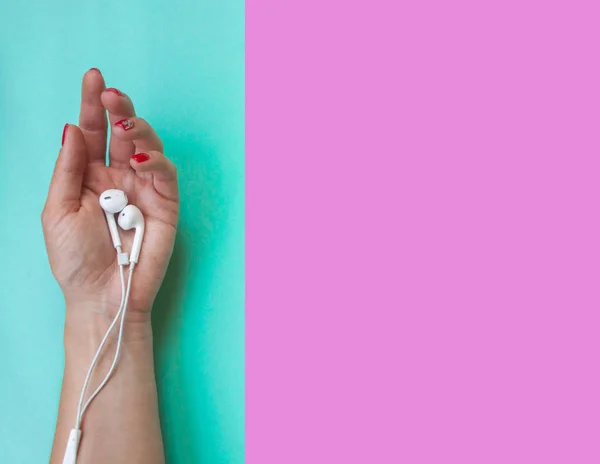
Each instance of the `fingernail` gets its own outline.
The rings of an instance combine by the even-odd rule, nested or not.
[[[127,131],[133,128],[134,126],[134,121],[130,119],[124,119],[120,121],[119,121],[114,125],[120,127],[124,130]]]
[[[68,123],[66,124],[65,124],[62,135],[62,138],[61,145],[64,146],[64,144],[66,137],[69,125]]]
[[[114,88],[107,88],[106,91],[108,92],[112,92],[120,96],[124,95],[118,89]]]
[[[89,71],[95,71],[99,73],[101,73],[101,72],[98,68],[92,67],[94,68],[90,68]]]
[[[139,153],[132,156],[132,157],[136,162],[140,163],[144,162],[150,159],[150,157],[148,154],[144,153]]]

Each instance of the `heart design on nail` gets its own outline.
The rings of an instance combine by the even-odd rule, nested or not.
[[[133,120],[129,119],[125,119],[116,123],[115,125],[120,127],[126,131],[127,131],[133,128],[134,127],[134,123]]]

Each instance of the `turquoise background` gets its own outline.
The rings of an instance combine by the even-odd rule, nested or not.
[[[182,198],[181,222],[174,257],[154,312],[156,361],[162,423],[168,463],[243,463],[244,446],[244,7],[243,0],[55,2],[36,0],[23,3],[3,2],[0,11],[0,198],[1,209],[0,232],[0,463],[47,463],[53,436],[63,364],[62,338],[64,307],[61,293],[49,270],[39,219],[65,122],[77,122],[81,76],[89,67],[100,67],[108,83],[132,96],[139,114],[151,122],[165,141],[166,153],[179,167]]]

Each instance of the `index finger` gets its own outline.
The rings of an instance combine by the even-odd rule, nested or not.
[[[106,163],[107,118],[105,109],[101,100],[101,96],[106,87],[103,76],[97,68],[92,68],[83,76],[79,124],[81,130],[83,134],[88,151],[90,163],[97,162]]]

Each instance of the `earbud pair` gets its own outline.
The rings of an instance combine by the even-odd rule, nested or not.
[[[137,263],[139,258],[145,227],[145,223],[143,215],[139,209],[133,205],[128,205],[128,200],[125,192],[115,189],[110,189],[102,193],[99,199],[100,204],[105,213],[109,229],[114,247],[120,251],[122,245],[114,214],[119,214],[118,221],[119,226],[124,230],[128,230],[135,229],[135,234],[131,252],[129,262],[133,263]]]

